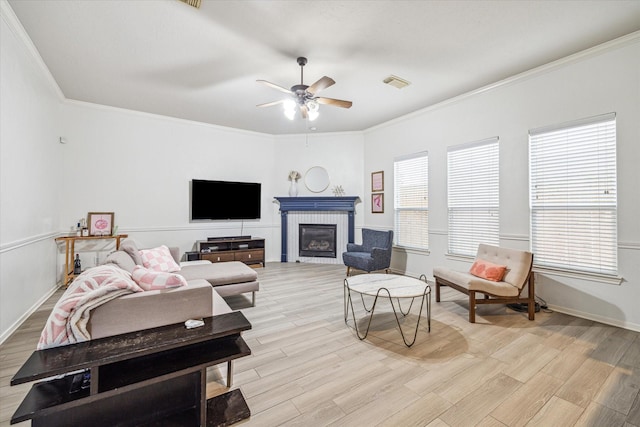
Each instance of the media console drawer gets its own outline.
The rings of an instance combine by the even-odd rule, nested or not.
[[[211,261],[212,263],[233,261],[236,260],[233,252],[221,252],[219,253],[205,253],[201,254],[201,259]]]
[[[251,250],[239,251],[235,253],[235,260],[245,262],[245,263],[262,262],[264,261],[264,249],[259,249],[257,250]]]
[[[260,266],[264,267],[265,263],[265,240],[262,238],[252,238],[249,236],[241,236],[237,237],[231,237],[211,238],[205,241],[197,241],[198,252],[194,253],[202,260],[207,260],[214,263],[220,262],[239,261],[244,263],[253,267]]]

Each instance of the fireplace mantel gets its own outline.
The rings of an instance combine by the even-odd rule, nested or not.
[[[311,196],[309,197],[274,197],[280,203],[281,221],[281,262],[287,262],[287,216],[289,211],[346,211],[348,215],[348,242],[354,243],[355,225],[354,221],[355,205],[360,199],[356,196],[336,197],[329,197]]]

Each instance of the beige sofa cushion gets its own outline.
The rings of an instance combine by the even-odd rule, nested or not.
[[[130,255],[136,265],[143,265],[142,259],[139,253],[139,250],[136,243],[132,239],[128,238],[121,242],[119,249],[124,251]]]
[[[433,275],[455,284],[469,290],[484,292],[488,292],[497,296],[509,296],[513,297],[518,295],[520,291],[516,286],[504,281],[498,282],[483,279],[466,272],[457,271],[442,267],[434,267],[433,271]]]
[[[182,267],[179,273],[188,280],[197,279],[205,279],[213,286],[225,285],[257,281],[257,274],[255,270],[243,263],[238,261],[205,264],[187,265]]]
[[[484,244],[480,244],[477,252],[476,259],[483,259],[499,265],[505,265],[507,268],[504,276],[502,280],[516,287],[519,291],[527,281],[532,263],[533,257],[532,253],[525,251],[507,248],[497,247]]]
[[[108,255],[105,260],[103,264],[114,264],[122,269],[132,273],[136,265],[131,256],[126,252],[122,250],[118,250]]]
[[[188,286],[160,290],[146,291],[122,296],[98,307],[93,310],[88,324],[88,329],[93,339],[177,323],[183,322],[191,318],[201,318],[232,311],[206,280],[194,280],[189,282]]]

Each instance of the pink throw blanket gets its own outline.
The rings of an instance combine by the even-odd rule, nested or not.
[[[132,279],[130,273],[114,265],[107,264],[86,270],[73,281],[57,303],[52,311],[42,332],[37,348],[38,350],[81,342],[92,339],[87,328],[91,310],[121,295],[143,291]]]

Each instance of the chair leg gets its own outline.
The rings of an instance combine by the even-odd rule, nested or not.
[[[351,267],[347,266],[347,270],[346,275],[348,278],[350,275],[350,268]]]
[[[440,302],[440,284],[437,278],[436,277],[435,284],[435,290],[436,302]]]
[[[535,301],[534,278],[534,273],[530,272],[528,287],[528,316],[529,320],[535,320]]]
[[[475,318],[476,304],[475,299],[476,301],[475,291],[469,291],[469,322],[471,323],[475,323]]]

